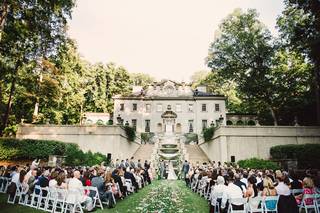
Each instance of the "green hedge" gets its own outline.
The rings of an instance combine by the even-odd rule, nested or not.
[[[203,131],[203,135],[204,141],[208,142],[209,141],[211,140],[214,135],[215,129],[215,127],[207,127],[209,128],[205,128]]]
[[[265,160],[257,158],[250,158],[252,159],[241,160],[237,162],[240,167],[243,168],[261,169],[271,169],[273,170],[280,169],[280,168],[276,163],[269,160]]]
[[[277,160],[288,159],[297,159],[299,168],[319,168],[320,166],[320,144],[302,144],[298,145],[294,144],[291,144],[287,145],[282,145],[271,147],[270,152],[270,154],[272,158]]]
[[[136,137],[136,133],[135,128],[134,128],[130,126],[124,126],[124,129],[127,137],[129,141],[134,141]]]
[[[47,159],[49,155],[61,155],[66,157],[65,162],[66,164],[71,166],[80,165],[85,165],[89,166],[99,164],[103,161],[107,160],[106,156],[100,153],[95,153],[89,152],[85,153],[81,150],[77,144],[59,142],[59,141],[42,140],[24,139],[21,140],[12,138],[0,138],[0,160],[8,160],[29,159],[33,159],[38,158],[43,159]]]

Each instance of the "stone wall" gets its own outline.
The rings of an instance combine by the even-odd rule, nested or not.
[[[35,139],[52,140],[56,140],[68,143],[74,143],[78,144],[81,149],[85,151],[99,152],[105,154],[111,153],[113,159],[119,158],[121,159],[130,158],[137,150],[140,146],[138,139],[134,142],[128,142],[125,132],[122,127],[116,126],[90,126],[56,125],[21,125],[18,129],[17,136],[15,137],[22,139]]]
[[[215,134],[212,140],[208,142],[204,142],[202,138],[199,144],[202,149],[207,155],[212,160],[224,162],[227,161],[231,161],[231,156],[235,156],[235,161],[255,157],[266,159],[270,158],[270,148],[277,145],[294,144],[316,143],[320,143],[320,127],[288,126],[220,126],[215,132]]]

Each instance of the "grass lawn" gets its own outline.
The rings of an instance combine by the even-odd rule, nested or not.
[[[208,202],[197,194],[193,193],[190,189],[186,187],[183,181],[171,181],[163,180],[161,181],[153,181],[153,183],[138,191],[139,192],[129,196],[123,200],[117,202],[116,207],[112,209],[97,210],[94,212],[101,213],[139,213],[144,212],[153,213],[157,212],[168,213],[174,212],[175,213],[205,213],[209,212]],[[6,201],[7,196],[2,194],[0,196],[0,213],[9,212],[15,213],[17,212],[26,213],[30,213],[43,212],[28,207],[24,207],[17,204],[15,205],[7,204]]]

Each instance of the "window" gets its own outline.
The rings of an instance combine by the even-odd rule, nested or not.
[[[188,123],[189,129],[189,133],[192,133],[193,131],[193,120],[189,120]]]
[[[157,104],[157,112],[162,112],[162,104]]]
[[[176,112],[181,112],[182,111],[181,106],[181,104],[176,104]]]
[[[151,112],[151,104],[146,104],[146,112]]]
[[[132,126],[135,130],[136,132],[137,120],[138,119],[132,119]]]
[[[203,131],[206,127],[207,129],[207,120],[202,120],[202,129]]]
[[[150,132],[150,120],[145,120],[145,132]]]
[[[133,103],[132,108],[133,111],[137,111],[137,104],[135,103]]]
[[[207,110],[207,105],[206,104],[202,104],[202,112],[206,112]]]
[[[215,111],[220,111],[220,105],[219,104],[215,104]]]
[[[188,106],[188,110],[189,112],[193,112],[193,104],[189,104]]]
[[[124,111],[124,104],[122,102],[120,105],[120,111]]]

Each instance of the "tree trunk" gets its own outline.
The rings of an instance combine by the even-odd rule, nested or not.
[[[13,78],[11,84],[10,92],[8,101],[5,113],[3,119],[3,123],[1,128],[0,129],[0,135],[2,135],[4,129],[7,127],[12,106],[12,100],[15,92],[18,70],[20,67],[21,62],[19,60],[16,64],[15,69],[13,74]]]
[[[275,112],[274,111],[272,108],[273,107],[269,107],[272,117],[273,118],[274,126],[277,126],[278,124]]]
[[[4,0],[4,1],[1,6],[2,14],[0,16],[0,42],[1,40],[2,31],[3,31],[5,24],[7,15],[8,15],[9,10],[9,6],[7,2],[7,0]]]
[[[320,66],[315,66],[315,91],[316,107],[316,124],[319,125],[320,125]]]

